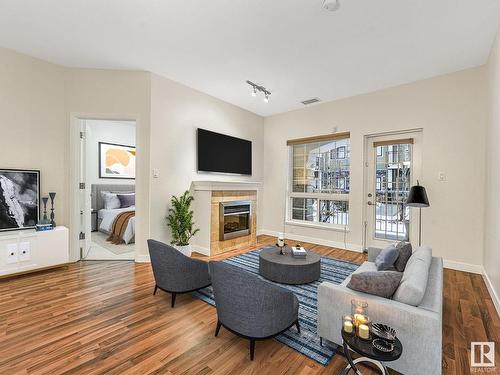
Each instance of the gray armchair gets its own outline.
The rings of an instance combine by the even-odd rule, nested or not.
[[[299,302],[297,298],[292,292],[263,280],[256,275],[222,262],[210,261],[209,266],[218,318],[215,336],[217,336],[221,326],[238,335],[250,340],[250,357],[253,361],[255,348],[255,341],[273,337],[295,325],[300,334],[298,315]]]
[[[211,285],[208,269],[208,263],[201,260],[193,259],[186,256],[174,248],[161,242],[149,239],[148,244],[152,268],[155,280],[155,285],[154,294],[159,289],[172,294],[171,307],[173,308],[175,304],[175,298],[178,293],[188,293]]]

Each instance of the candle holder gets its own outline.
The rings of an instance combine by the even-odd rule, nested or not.
[[[351,335],[355,333],[355,328],[353,323],[353,319],[351,315],[344,315],[342,318],[342,323],[343,331],[346,333]]]
[[[368,304],[367,302],[353,299],[352,301],[351,299],[351,314],[355,321],[359,316],[359,318],[368,316]]]
[[[51,200],[51,210],[50,219],[51,217],[50,223],[54,229],[56,227],[56,223],[54,219],[55,218],[54,209],[54,201],[56,194],[55,192],[49,192],[49,196]]]
[[[351,302],[351,312],[353,319],[353,323],[356,335],[360,338],[364,340],[369,340],[371,336],[370,334],[371,328],[370,330],[371,323],[368,314],[368,302],[353,299]]]
[[[280,248],[280,255],[285,255],[285,254],[284,250],[283,250],[286,245],[285,241],[284,236],[281,232],[278,236],[277,242],[276,245],[277,246]]]
[[[47,204],[49,197],[42,197],[43,207],[44,205],[43,212],[43,217],[40,222],[40,224],[48,224],[51,222],[48,220],[47,213]]]

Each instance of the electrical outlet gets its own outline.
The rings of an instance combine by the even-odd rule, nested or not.
[[[447,177],[445,173],[443,172],[439,172],[438,177],[439,181],[443,181],[441,182],[447,181]]]
[[[160,174],[160,170],[156,168],[152,170],[153,178],[159,178]]]

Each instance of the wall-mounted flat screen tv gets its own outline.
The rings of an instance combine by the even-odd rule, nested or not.
[[[198,171],[201,172],[227,173],[245,175],[252,175],[252,142],[250,141],[198,128],[197,134],[198,160]]]

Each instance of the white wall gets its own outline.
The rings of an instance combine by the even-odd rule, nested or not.
[[[151,237],[166,242],[170,241],[169,229],[166,225],[166,217],[171,195],[178,195],[190,189],[191,182],[197,180],[248,181],[263,182],[263,149],[263,118],[240,108],[167,79],[153,74],[151,80],[151,169],[159,169],[160,177],[151,181]],[[199,127],[252,141],[252,169],[253,173],[251,177],[196,173],[196,130]],[[262,216],[258,215],[258,223],[262,221]],[[199,228],[204,231],[210,228]]]
[[[419,128],[423,128],[423,150],[421,183],[427,190],[431,206],[423,210],[423,242],[432,245],[435,254],[444,257],[450,265],[480,271],[483,263],[484,186],[485,156],[483,151],[485,146],[486,116],[485,67],[480,67],[355,97],[322,104],[300,110],[265,118],[264,149],[265,156],[263,229],[269,232],[282,231],[287,175],[287,151],[286,140],[297,138],[331,133],[334,126],[340,131],[351,131],[351,168],[350,229],[346,242],[353,248],[361,249],[363,229],[363,144],[365,135],[384,132]],[[343,243],[343,232],[287,225],[287,232],[297,236],[313,237],[324,243]],[[444,172],[449,180],[441,183],[438,179],[439,172]]]
[[[500,315],[500,198],[500,90],[500,31],[499,29],[490,57],[488,64],[489,100],[489,117],[487,133],[486,158],[487,163],[486,174],[486,190],[485,239],[484,265],[486,276],[486,281],[496,305],[497,310]]]
[[[136,127],[134,121],[120,121],[98,120],[85,120],[86,126],[86,182],[89,187],[93,184],[122,184],[131,185],[135,184],[135,180],[123,179],[115,179],[99,178],[99,142],[111,143],[132,146],[136,146]]]
[[[0,168],[40,169],[41,173],[41,195],[45,196],[52,191],[56,192],[55,207],[56,220],[57,224],[68,225],[68,201],[67,184],[65,172],[66,144],[67,131],[64,119],[64,83],[63,68],[55,65],[8,50],[0,48],[0,112],[1,116],[0,125]]]

